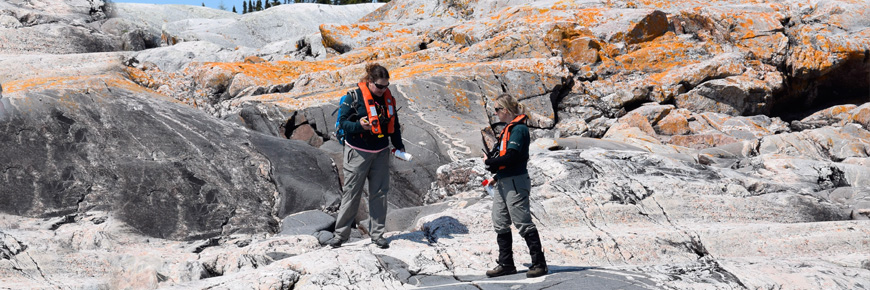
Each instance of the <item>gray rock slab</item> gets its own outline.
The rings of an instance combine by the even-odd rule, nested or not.
[[[335,222],[335,218],[319,210],[311,210],[290,215],[284,218],[281,224],[281,228],[280,235],[297,235],[304,234],[313,235],[318,232],[331,228]]]
[[[549,266],[550,274],[536,278],[526,278],[525,274],[526,270],[521,270],[516,274],[493,278],[488,278],[484,275],[460,277],[446,276],[412,276],[409,281],[417,287],[409,289],[471,289],[496,290],[508,290],[527,289],[531,290],[544,289],[614,289],[637,290],[662,289],[645,274],[619,270],[602,269],[570,266]]]
[[[434,204],[436,205],[431,205],[396,209],[389,212],[385,226],[387,231],[409,231],[414,229],[419,218],[428,215],[437,213],[451,207],[446,204]]]
[[[24,82],[5,83],[0,116],[0,143],[6,149],[0,155],[6,180],[0,192],[0,211],[25,216],[58,217],[95,208],[109,210],[141,234],[172,239],[199,239],[237,232],[273,232],[277,230],[276,219],[301,210],[318,209],[336,200],[339,190],[331,160],[323,153],[303,143],[249,131],[191,108],[168,102],[165,97],[137,87],[117,76],[58,79],[35,87]]]

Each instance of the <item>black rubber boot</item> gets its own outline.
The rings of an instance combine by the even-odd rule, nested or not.
[[[532,264],[526,274],[527,278],[539,277],[547,274],[548,270],[539,235],[537,230],[534,230],[527,233],[524,237],[530,252]]]
[[[513,274],[517,273],[513,258],[512,247],[512,237],[511,233],[497,234],[497,241],[499,249],[498,265],[493,269],[486,272],[487,277],[496,277]]]

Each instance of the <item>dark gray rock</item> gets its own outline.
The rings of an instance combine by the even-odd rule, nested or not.
[[[519,273],[495,278],[488,278],[482,274],[478,276],[443,276],[421,275],[410,277],[409,281],[419,287],[423,287],[427,289],[482,289],[487,290],[530,289],[627,289],[634,290],[661,289],[649,276],[642,273],[604,269],[570,266],[549,265],[550,274],[537,279],[529,279],[524,275],[527,271],[518,267]]]
[[[7,149],[0,152],[0,178],[4,184],[0,192],[0,211],[23,216],[53,217],[91,210],[109,211],[145,235],[174,239],[197,239],[238,232],[276,232],[279,217],[303,210],[318,209],[333,203],[338,197],[337,177],[328,157],[306,144],[250,132],[214,118],[196,109],[162,101],[163,97],[137,88],[124,86],[124,82],[110,78],[79,81],[70,80],[4,93],[0,110],[0,144]]]
[[[313,210],[296,213],[285,217],[282,221],[280,235],[300,235],[304,234],[317,236],[317,233],[332,228],[335,222],[335,218],[319,210]]]
[[[10,259],[27,249],[27,246],[16,239],[12,236],[7,234],[0,231],[0,260]]]
[[[276,124],[284,124],[294,114],[288,110],[271,104],[253,103],[246,103],[238,108],[235,113],[226,115],[222,118],[241,125],[248,129],[277,137],[285,137],[285,126]]]
[[[416,224],[419,219],[425,216],[441,212],[451,207],[446,204],[440,203],[431,205],[412,207],[396,209],[389,211],[385,225],[386,231],[409,231],[420,230],[416,228]]]

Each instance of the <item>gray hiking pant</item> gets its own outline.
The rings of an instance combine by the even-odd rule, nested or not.
[[[377,153],[362,152],[345,145],[343,172],[345,176],[341,203],[336,220],[335,235],[345,241],[349,239],[351,228],[359,206],[364,184],[368,179],[369,187],[369,233],[373,240],[383,237],[387,211],[387,194],[389,190],[390,176],[389,166],[390,150],[383,150]]]
[[[493,197],[492,214],[492,219],[495,232],[498,234],[510,233],[511,221],[523,237],[530,231],[536,230],[536,226],[533,224],[530,212],[530,203],[529,198],[531,187],[530,176],[527,174],[501,178],[497,182],[497,194]]]

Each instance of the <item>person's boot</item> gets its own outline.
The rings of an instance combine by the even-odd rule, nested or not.
[[[514,264],[512,250],[512,236],[510,232],[507,233],[497,235],[497,242],[499,249],[498,265],[493,269],[486,272],[487,277],[496,277],[518,273]]]
[[[531,278],[538,277],[548,274],[548,268],[545,259],[539,235],[537,230],[534,230],[527,233],[524,237],[530,252],[532,264],[526,274],[527,278]]]

